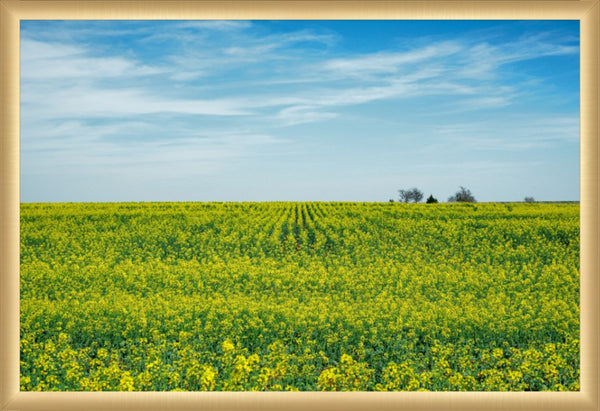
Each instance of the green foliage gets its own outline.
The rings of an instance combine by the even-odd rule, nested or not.
[[[21,208],[21,389],[25,391],[69,390],[172,391],[217,390],[300,391],[321,390],[579,390],[579,205],[528,203],[502,204],[441,204],[437,206],[370,203],[101,203],[95,204],[23,204]]]

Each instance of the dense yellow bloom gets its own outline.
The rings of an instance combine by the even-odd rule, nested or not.
[[[21,208],[21,385],[22,391],[79,390],[165,391],[222,390],[270,391],[351,390],[415,391],[420,390],[579,390],[579,204],[475,204],[274,203],[203,203],[23,204]]]

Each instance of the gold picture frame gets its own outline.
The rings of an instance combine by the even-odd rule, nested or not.
[[[179,1],[175,0],[147,1],[66,1],[0,0],[0,347],[0,411],[127,409],[132,410],[314,410],[491,410],[599,410],[598,379],[599,263],[599,96],[600,0],[458,1],[359,1],[281,0]],[[302,392],[290,393],[276,392],[260,393],[238,392],[40,392],[19,392],[19,220],[20,216],[19,159],[19,59],[20,21],[29,19],[52,20],[87,19],[291,19],[417,19],[461,19],[580,20],[580,143],[581,265],[580,296],[581,318],[581,390],[577,392],[506,392],[398,392],[380,393],[370,392],[330,393]]]

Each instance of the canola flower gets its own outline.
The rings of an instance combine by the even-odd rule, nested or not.
[[[522,391],[529,390],[578,391],[579,383],[579,204],[472,204],[276,203],[115,203],[21,204],[21,391],[297,391],[328,390],[349,391]]]

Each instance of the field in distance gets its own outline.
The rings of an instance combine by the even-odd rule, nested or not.
[[[579,204],[440,204],[275,202],[271,203],[113,203],[21,204],[21,391],[135,390],[139,391],[326,390],[396,391],[417,390],[511,390],[579,390]]]

